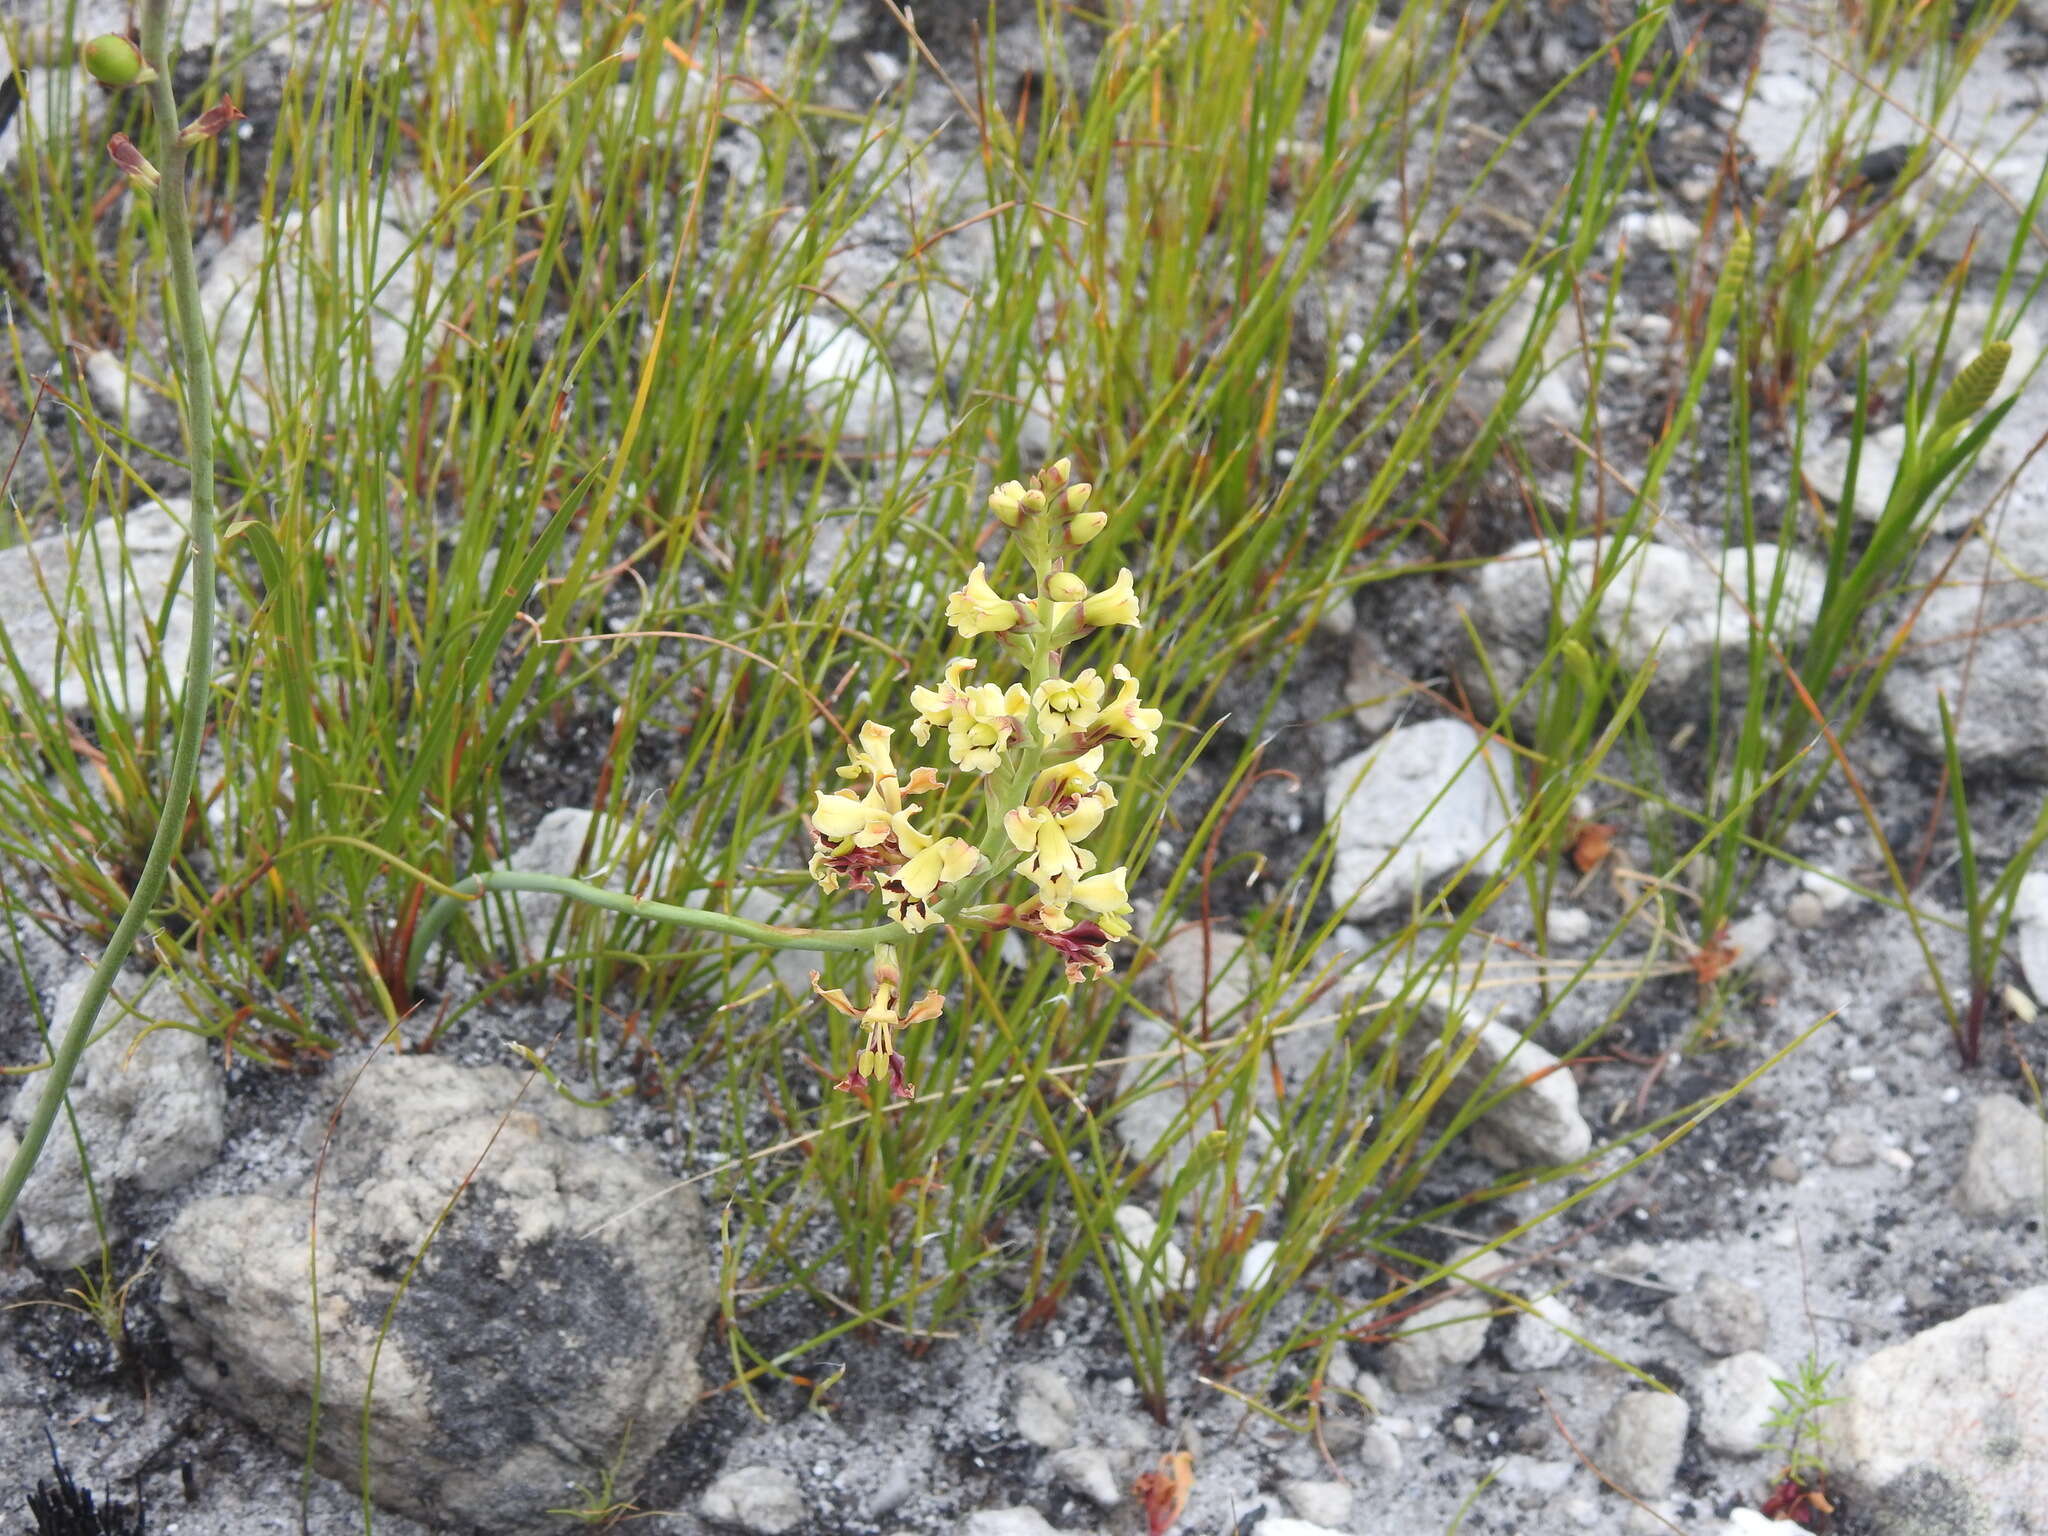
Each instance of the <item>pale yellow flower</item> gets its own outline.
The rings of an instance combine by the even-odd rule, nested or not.
[[[882,887],[890,916],[914,934],[942,921],[929,907],[940,891],[973,873],[982,862],[982,855],[974,845],[958,837],[948,836],[935,840],[883,880]]]
[[[945,615],[948,622],[966,639],[984,633],[1002,633],[1023,621],[1015,604],[1000,597],[986,580],[985,564],[976,564],[964,588],[949,597]]]
[[[1113,667],[1113,676],[1122,685],[1118,695],[1099,711],[1089,726],[1090,735],[1114,737],[1131,741],[1140,756],[1151,756],[1157,748],[1157,733],[1163,723],[1163,714],[1159,709],[1142,706],[1138,696],[1138,681],[1122,664]]]
[[[1125,567],[1112,585],[1091,595],[1082,603],[1081,612],[1084,622],[1094,626],[1126,625],[1141,629],[1139,603],[1134,589],[1132,572]]]
[[[947,665],[945,682],[938,689],[914,688],[910,697],[921,715],[910,729],[921,745],[936,725],[945,727],[949,756],[956,766],[984,775],[999,767],[1003,750],[1023,738],[1023,720],[1031,701],[1021,686],[1013,684],[1006,690],[993,684],[967,685],[964,677],[976,664],[971,658],[956,658]]]
[[[1025,804],[1006,813],[1004,830],[1013,847],[1027,855],[1018,869],[1044,892],[1060,879],[1078,880],[1096,865],[1095,855],[1078,844],[1100,826],[1106,811],[1116,803],[1112,788],[1095,777],[1103,756],[1099,746],[1075,760],[1047,768],[1037,775]]]
[[[842,873],[854,877],[856,885],[867,878],[867,872],[921,852],[932,841],[911,820],[917,809],[905,797],[937,789],[940,783],[932,769],[920,765],[906,781],[899,781],[889,746],[891,729],[869,721],[849,749],[849,765],[836,770],[843,777],[872,779],[865,792],[851,788],[818,794],[809,822],[819,844],[809,865],[812,876],[826,892],[837,891]]]
[[[1056,677],[1047,679],[1035,689],[1030,699],[1041,736],[1049,744],[1056,744],[1069,734],[1086,731],[1100,711],[1106,692],[1105,682],[1093,668],[1088,668],[1071,681]]]
[[[841,988],[822,988],[819,972],[810,973],[813,991],[832,1008],[861,1022],[867,1036],[848,1076],[834,1086],[850,1092],[862,1081],[878,1082],[887,1075],[896,1098],[914,1098],[915,1088],[907,1081],[903,1056],[896,1050],[895,1031],[939,1018],[945,1001],[936,990],[930,991],[905,1013],[899,1013],[898,1000],[901,988],[901,976],[894,947],[883,945],[876,949],[874,992],[865,1009],[854,1003]]]
[[[1052,882],[1079,877],[1095,864],[1094,854],[1076,845],[1075,834],[1063,823],[1065,819],[1044,807],[1018,807],[1005,814],[1005,833],[1016,850],[1029,855],[1018,868],[1044,892]]]
[[[1132,927],[1126,919],[1133,910],[1127,891],[1127,866],[1120,866],[1113,870],[1088,876],[1075,882],[1066,894],[1069,901],[1090,911],[1096,923],[1112,941],[1129,936]]]

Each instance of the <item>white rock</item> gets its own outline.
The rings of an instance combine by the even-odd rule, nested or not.
[[[709,1520],[763,1536],[781,1536],[798,1528],[809,1516],[801,1486],[785,1469],[767,1466],[748,1466],[724,1471],[700,1496],[699,1511]]]
[[[1105,1451],[1097,1446],[1074,1446],[1057,1452],[1048,1458],[1048,1467],[1055,1481],[1103,1509],[1115,1508],[1122,1502],[1123,1492],[1114,1467]]]
[[[1296,1517],[1312,1524],[1330,1527],[1342,1527],[1350,1520],[1353,1506],[1353,1491],[1346,1483],[1327,1480],[1285,1480],[1280,1483],[1278,1491],[1281,1498]]]
[[[160,1315],[190,1385],[306,1458],[314,1402],[353,1402],[354,1412],[319,1412],[312,1461],[323,1473],[366,1481],[379,1503],[435,1529],[538,1533],[549,1501],[610,1476],[627,1493],[698,1401],[697,1353],[715,1300],[696,1200],[625,1139],[607,1145],[608,1117],[527,1085],[524,1074],[505,1067],[464,1067],[449,1056],[383,1053],[366,1061],[336,1061],[326,1075],[331,1103],[312,1107],[299,1129],[305,1175],[266,1192],[207,1197],[186,1204],[162,1238]],[[322,1154],[318,1207],[319,1344],[308,1324],[312,1159]],[[397,1274],[431,1228],[435,1239],[388,1331],[381,1326]]]
[[[1058,1532],[1039,1511],[1029,1505],[977,1512],[968,1516],[962,1529],[964,1536],[1059,1536]]]
[[[1568,945],[1584,942],[1591,934],[1594,926],[1592,917],[1582,909],[1555,903],[1548,909],[1547,934],[1553,943]]]
[[[69,712],[87,711],[97,686],[110,708],[132,717],[144,711],[152,674],[159,676],[170,700],[181,697],[191,645],[191,573],[187,570],[159,640],[152,638],[166,598],[172,573],[184,547],[191,503],[183,498],[138,505],[121,517],[99,519],[84,536],[57,533],[0,551],[0,623],[31,685]],[[5,675],[0,687],[12,692],[12,675]]]
[[[1758,909],[1730,924],[1726,938],[1727,946],[1735,952],[1738,964],[1746,968],[1764,955],[1777,940],[1777,919],[1772,913]]]
[[[1903,460],[1905,445],[1905,426],[1901,423],[1865,433],[1858,465],[1853,512],[1858,520],[1871,524],[1881,520]],[[1852,440],[1848,438],[1830,439],[1808,453],[1802,469],[1817,494],[1830,505],[1841,505],[1847,486],[1847,473]]]
[[[1508,828],[1519,804],[1512,761],[1462,721],[1443,719],[1395,729],[1370,748],[1336,765],[1325,793],[1325,816],[1335,827],[1335,853],[1330,885],[1331,898],[1360,918],[1402,908],[1415,896],[1427,902],[1438,882],[1466,868],[1479,877],[1497,872],[1506,849]]]
[[[1057,1451],[1073,1446],[1080,1408],[1071,1388],[1060,1374],[1044,1364],[1024,1364],[1014,1370],[1013,1422],[1020,1437],[1043,1449]]]
[[[1254,1536],[1347,1536],[1345,1533],[1324,1525],[1293,1517],[1269,1515],[1261,1519],[1254,1528]]]
[[[1371,1471],[1388,1476],[1398,1474],[1402,1468],[1403,1454],[1399,1439],[1385,1424],[1375,1423],[1368,1426],[1361,1441],[1360,1454],[1363,1464]]]
[[[2044,1203],[2048,1203],[2048,1127],[2035,1111],[2008,1095],[1994,1094],[1981,1098],[1976,1105],[1971,1140],[1954,1193],[1956,1203],[1966,1216],[1979,1221],[2000,1221],[2044,1214]]]
[[[1855,1497],[1859,1515],[1875,1530],[1905,1530],[1904,1509],[1914,1508],[1923,1522],[1911,1529],[1950,1532],[2017,1532],[2029,1529],[2048,1506],[2048,1458],[2034,1452],[2048,1415],[2048,1377],[2039,1366],[2048,1355],[2048,1287],[2036,1287],[1996,1305],[1981,1307],[1878,1352],[1835,1379],[1843,1400],[1824,1412],[1830,1481]]]
[[[1419,1392],[1437,1385],[1451,1370],[1474,1361],[1484,1349],[1492,1315],[1502,1304],[1485,1291],[1467,1288],[1414,1317],[1385,1348],[1384,1357],[1390,1382],[1400,1392]],[[1497,1253],[1480,1256],[1471,1248],[1452,1256],[1450,1274],[1472,1282],[1490,1283],[1509,1263]]]
[[[1762,1350],[1766,1341],[1767,1322],[1761,1297],[1752,1289],[1714,1271],[1703,1275],[1693,1291],[1670,1299],[1663,1308],[1666,1321],[1711,1355],[1724,1356]]]
[[[211,262],[200,292],[201,313],[213,337],[221,416],[256,437],[268,436],[275,420],[295,426],[322,406],[314,394],[325,359],[336,359],[345,380],[361,365],[375,385],[387,389],[424,360],[410,355],[415,332],[426,336],[429,348],[440,343],[434,325],[446,301],[445,284],[431,257],[433,241],[409,250],[412,238],[395,223],[373,214],[367,237],[357,227],[358,213],[344,205],[327,205],[304,217],[294,211],[274,226],[252,222],[236,234]]]
[[[1495,1469],[1497,1480],[1507,1487],[1548,1496],[1562,1493],[1570,1483],[1576,1470],[1575,1462],[1559,1460],[1544,1460],[1521,1454],[1512,1454],[1502,1459]]]
[[[1912,574],[1914,582],[1934,584],[1919,604],[1913,639],[1886,675],[1880,691],[1887,710],[1919,754],[1936,763],[1945,757],[1940,706],[1945,697],[1954,713],[1956,746],[1965,769],[1987,768],[2034,780],[2048,779],[2048,708],[2043,708],[2040,680],[2048,671],[2048,625],[2040,622],[2042,585],[2048,576],[2048,493],[2037,477],[2020,476],[2011,513],[1997,522],[1995,544],[1980,533],[1956,549],[1937,544],[1923,552]]]
[[[159,1019],[174,1027],[198,1022],[171,985],[154,977],[139,983],[124,977],[100,1018],[102,1033],[87,1049],[70,1087],[70,1104],[85,1143],[110,1242],[121,1238],[113,1196],[127,1191],[169,1191],[213,1164],[224,1141],[226,1093],[222,1071],[206,1037],[186,1027],[150,1028]],[[68,1123],[60,1117],[18,1200],[16,1210],[28,1250],[44,1268],[69,1269],[86,1263],[101,1247],[86,1176]],[[48,1010],[53,1032],[68,1026],[86,989],[90,971],[80,967],[58,988]],[[10,1106],[9,1121],[15,1134],[27,1128],[44,1080],[28,1078]]]
[[[1250,1291],[1263,1289],[1273,1279],[1273,1266],[1280,1244],[1271,1240],[1260,1240],[1248,1246],[1240,1265],[1240,1288]]]
[[[1701,237],[1699,225],[1683,215],[1669,209],[1628,213],[1617,220],[1614,229],[1616,246],[1625,243],[1632,247],[1646,247],[1652,251],[1668,254],[1686,254],[1697,248]]]
[[[1453,1033],[1452,1050],[1464,1049],[1465,1037],[1472,1039],[1472,1049],[1446,1097],[1449,1103],[1463,1103],[1483,1090],[1487,1095],[1508,1094],[1473,1125],[1473,1148],[1497,1166],[1510,1169],[1575,1163],[1591,1149],[1592,1132],[1580,1109],[1577,1083],[1571,1073],[1560,1069],[1557,1056],[1497,1018]],[[1424,1055],[1418,1063],[1425,1066],[1434,1058]],[[1430,1052],[1442,1048],[1432,1038]],[[1433,991],[1432,1002],[1442,1001]]]
[[[1138,1206],[1126,1205],[1115,1211],[1113,1219],[1119,1239],[1118,1253],[1128,1280],[1134,1287],[1154,1293],[1184,1290],[1191,1280],[1184,1251],[1170,1238],[1161,1243],[1158,1239],[1158,1223],[1151,1213]]]
[[[1146,1167],[1148,1184],[1163,1189],[1179,1181],[1192,1158],[1214,1152],[1209,1138],[1215,1127],[1204,1117],[1189,1118],[1183,1082],[1208,1070],[1199,1053],[1186,1053],[1184,1067],[1175,1059],[1187,1049],[1176,1028],[1198,1038],[1204,1030],[1226,1032],[1243,1028],[1260,958],[1241,936],[1217,923],[1205,936],[1198,925],[1182,929],[1160,944],[1136,980],[1137,993],[1155,1013],[1132,1010],[1124,1050],[1127,1055],[1150,1058],[1166,1053],[1163,1066],[1139,1066],[1148,1091],[1130,1094],[1115,1112],[1118,1135]],[[1200,1198],[1199,1189],[1234,1180],[1239,1191],[1255,1188],[1259,1162],[1272,1145],[1270,1122],[1278,1116],[1261,1113],[1247,1118],[1234,1165],[1221,1162],[1183,1198]],[[1306,1030],[1299,1036],[1275,1042],[1276,1056],[1319,1055],[1328,1035]],[[1277,1111],[1277,1096],[1268,1075],[1261,1073],[1251,1092],[1261,1109]]]
[[[2037,999],[2048,998],[2048,873],[2034,871],[2021,879],[2015,905],[2015,940],[2023,975]]]
[[[1802,641],[1818,616],[1825,569],[1805,554],[1768,543],[1711,554],[1646,542],[1620,550],[1614,540],[1587,538],[1560,545],[1543,540],[1525,541],[1482,566],[1474,579],[1474,599],[1465,609],[1488,665],[1469,667],[1472,683],[1491,695],[1486,670],[1511,694],[1547,654],[1554,598],[1559,625],[1569,625],[1592,607],[1591,629],[1625,673],[1634,674],[1654,659],[1658,667],[1649,692],[1662,702],[1683,702],[1703,685],[1712,659],[1724,650],[1742,655],[1756,621],[1773,616],[1772,636],[1784,647]],[[1743,668],[1731,662],[1722,668],[1723,692],[1743,686]],[[1774,583],[1781,589],[1774,611],[1769,599]]]
[[[1643,1499],[1661,1498],[1672,1486],[1681,1460],[1691,1412],[1684,1399],[1669,1393],[1644,1389],[1624,1392],[1610,1409],[1603,1423],[1597,1462],[1619,1485]]]
[[[1513,1318],[1502,1346],[1502,1357],[1508,1369],[1519,1372],[1531,1372],[1552,1369],[1569,1359],[1576,1347],[1570,1333],[1578,1330],[1578,1319],[1562,1296],[1548,1295],[1532,1302],[1530,1311],[1520,1312]]]
[[[1720,1536],[1783,1536],[1783,1522],[1776,1521],[1756,1510],[1745,1507],[1739,1507],[1730,1511]]]
[[[1694,1388],[1701,1436],[1711,1448],[1725,1455],[1746,1457],[1760,1454],[1774,1435],[1770,1416],[1782,1405],[1783,1397],[1775,1383],[1787,1375],[1778,1365],[1760,1352],[1748,1351],[1721,1359],[1699,1371]]]
[[[922,396],[897,384],[887,361],[862,332],[839,316],[820,314],[800,318],[775,349],[771,368],[778,381],[795,393],[818,425],[851,440],[880,444],[891,443],[906,422],[914,421],[922,411]]]

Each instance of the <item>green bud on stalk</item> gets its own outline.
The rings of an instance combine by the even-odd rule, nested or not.
[[[103,34],[90,39],[79,49],[80,62],[93,79],[104,85],[116,88],[148,83],[158,79],[157,72],[149,66],[139,48],[127,37],[117,34]]]

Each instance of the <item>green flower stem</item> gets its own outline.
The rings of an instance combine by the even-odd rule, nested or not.
[[[545,893],[651,921],[739,938],[767,948],[859,953],[906,938],[908,932],[898,923],[839,930],[786,927],[762,923],[723,913],[644,899],[564,876],[495,869],[470,876],[454,885],[457,896],[439,896],[429,908],[414,932],[405,975],[406,990],[413,993],[425,954],[458,914],[487,891]]]
[[[93,971],[78,1008],[55,1051],[33,1115],[0,1184],[0,1224],[11,1214],[30,1172],[44,1148],[93,1028],[163,889],[191,801],[210,692],[215,623],[214,478],[215,436],[210,355],[201,314],[185,187],[187,152],[181,144],[167,45],[169,0],[142,0],[141,47],[144,59],[161,64],[149,89],[157,131],[157,212],[170,272],[177,340],[173,364],[182,384],[187,444],[191,462],[190,565],[193,585],[191,645],[167,783],[156,831],[124,912]]]

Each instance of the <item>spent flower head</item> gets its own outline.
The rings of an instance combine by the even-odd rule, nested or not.
[[[976,563],[945,604],[945,619],[963,643],[993,637],[991,671],[974,654],[953,657],[939,680],[912,688],[910,737],[922,748],[943,731],[946,758],[961,777],[944,784],[933,766],[896,767],[890,727],[866,722],[839,773],[851,786],[818,793],[808,823],[815,844],[810,871],[824,889],[875,893],[903,935],[958,922],[986,931],[1011,927],[1052,947],[1074,983],[1110,972],[1110,947],[1131,934],[1127,865],[1105,869],[1098,838],[1118,798],[1108,775],[1156,751],[1164,717],[1141,701],[1139,680],[1123,663],[1066,671],[1065,648],[1117,628],[1140,629],[1142,604],[1129,568],[1097,591],[1066,562],[1109,526],[1091,485],[1073,480],[1071,460],[1061,459],[1028,478],[999,484],[987,503],[1035,583],[1035,592],[1012,594],[1000,561]],[[887,1076],[899,1097],[909,1093],[893,1031],[939,1012],[936,992],[899,1019],[900,974],[892,947],[879,950],[873,1002],[858,1009],[839,991],[818,991],[837,1010],[862,1019],[869,1033],[843,1089]],[[928,815],[922,797],[942,796]]]

